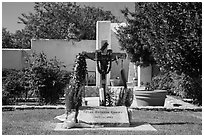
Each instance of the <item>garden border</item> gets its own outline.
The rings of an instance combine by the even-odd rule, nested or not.
[[[28,106],[22,105],[24,106],[18,106],[13,105],[9,106],[2,106],[2,111],[9,111],[22,110],[26,110],[41,109],[65,109],[65,106],[63,105],[56,105],[58,106],[51,105],[47,106],[49,105],[45,106]],[[131,110],[140,110],[155,111],[187,111],[202,112],[202,107],[192,108],[171,108],[163,107],[155,106],[153,107],[149,106],[147,107],[142,107],[130,108],[127,109]]]

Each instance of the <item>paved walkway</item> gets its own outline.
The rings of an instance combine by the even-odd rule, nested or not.
[[[164,106],[144,106],[140,107],[136,106],[131,108],[136,109],[154,110],[158,110],[173,111],[184,111],[182,110],[191,111],[202,111],[202,106],[197,106],[183,101],[167,95],[167,99],[166,97]]]
[[[155,110],[172,111],[180,111],[184,110],[193,111],[202,111],[202,106],[197,106],[183,101],[167,95],[167,97],[165,101],[165,105],[163,106],[145,106],[141,107],[137,106],[136,101],[134,101],[130,108],[131,109],[148,110]],[[65,109],[65,106],[63,105],[47,105],[43,106],[29,105],[22,105],[18,106],[12,105],[10,106],[2,106],[2,110],[16,110],[35,109]],[[99,97],[86,97],[85,100],[87,101],[87,105],[90,106],[99,106]],[[83,105],[85,105],[84,103]]]
[[[135,100],[134,100],[130,108],[133,109],[138,109],[155,110],[165,110],[169,111],[174,110],[187,110],[198,111],[202,111],[202,106],[200,106],[200,107],[183,101],[175,98],[171,96],[167,95],[167,98],[166,98],[164,106],[141,106],[143,107],[137,106],[137,104]],[[88,106],[98,106],[99,104],[99,98],[97,97],[88,97],[84,100],[88,101]]]

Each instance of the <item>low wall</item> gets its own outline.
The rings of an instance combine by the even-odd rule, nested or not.
[[[9,69],[15,69],[19,70],[25,67],[26,67],[27,63],[26,65],[26,58],[31,52],[31,50],[25,49],[2,49],[2,69],[6,68]]]
[[[33,40],[31,41],[32,45],[32,50],[37,53],[43,52],[48,56],[46,57],[50,59],[53,58],[56,56],[56,58],[63,62],[66,66],[66,70],[71,71],[72,71],[74,63],[76,56],[77,55],[83,51],[91,52],[93,51],[94,53],[95,49],[95,40],[85,40],[77,42],[72,40],[69,41],[65,40],[61,40],[53,39],[47,40],[43,39],[41,40]],[[95,62],[90,60],[87,60],[87,67],[89,71],[95,71]]]
[[[33,40],[35,39],[31,40],[32,45],[32,49],[21,50],[17,49],[3,49],[2,52],[2,68],[15,69],[20,69],[25,68],[27,64],[25,62],[26,59],[33,51],[37,53],[44,52],[46,55],[48,59],[54,58],[55,57],[61,61],[66,65],[66,70],[71,71],[72,71],[76,55],[84,51],[89,52],[95,52],[96,42],[95,40],[85,40],[77,42],[78,41],[70,40],[71,41],[63,40],[53,39],[45,40],[47,39]],[[121,61],[120,59],[117,65],[116,62],[112,62],[111,77],[111,78],[120,77],[121,77],[120,72],[122,68],[121,67]],[[96,70],[96,62],[89,59],[86,60],[87,64],[87,68],[89,72],[90,70],[90,76],[93,75],[94,77]],[[118,42],[116,38],[112,38],[112,43],[111,41],[113,53],[114,52],[121,52],[118,46]],[[123,69],[124,67],[126,74],[126,78],[128,73],[129,62],[127,59],[123,61]]]

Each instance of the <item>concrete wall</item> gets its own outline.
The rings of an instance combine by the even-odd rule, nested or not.
[[[95,40],[85,40],[78,42],[71,40],[72,41],[62,40],[53,39],[47,40],[42,39],[40,40],[31,40],[32,46],[32,50],[19,50],[13,49],[5,50],[7,49],[2,50],[2,68],[6,68],[21,69],[27,65],[25,62],[26,56],[27,58],[32,51],[39,53],[43,51],[47,56],[48,59],[54,58],[56,55],[56,58],[63,62],[66,66],[66,70],[71,71],[73,67],[76,55],[84,51],[89,52],[95,52],[96,42]],[[118,65],[114,62],[113,61],[112,66],[110,78],[121,77],[120,73],[121,69],[121,60],[119,60]],[[118,42],[116,37],[111,37],[113,53],[114,52],[121,52],[118,46]],[[88,71],[96,71],[96,62],[93,61],[89,59],[86,59],[87,63]],[[128,60],[124,60],[123,66],[125,70],[126,74],[126,78],[128,74],[128,68],[129,64]],[[112,35],[114,36],[115,35],[112,31]]]
[[[96,41],[94,40],[84,40],[79,42],[62,40],[32,40],[32,50],[36,52],[36,53],[40,53],[42,51],[46,54],[48,58],[52,58],[56,56],[60,61],[64,62],[67,67],[66,69],[69,71],[73,71],[72,70],[74,63],[75,58],[77,54],[82,52],[84,51],[89,52],[93,52],[95,51]],[[111,74],[110,78],[121,77],[120,73],[121,69],[121,60],[119,60],[118,65],[114,61],[112,64]],[[118,42],[116,37],[112,37],[111,41],[113,52],[121,52],[118,46]],[[87,63],[88,71],[96,71],[96,62],[93,61],[89,59],[86,59]],[[126,79],[128,75],[128,70],[129,62],[126,58],[124,61],[123,59],[123,68],[125,69],[126,75]],[[113,33],[112,31],[112,35],[116,35]]]
[[[77,54],[83,52],[81,51],[93,52],[95,51],[96,41],[94,40],[84,40],[79,42],[73,41],[59,40],[55,40],[49,39],[51,40],[32,40],[32,50],[27,50],[7,49],[3,49],[2,52],[2,68],[17,69],[21,69],[27,65],[25,62],[26,59],[32,51],[39,53],[42,51],[46,54],[48,58],[54,58],[55,56],[67,66],[66,69],[71,72],[74,64],[75,58]],[[116,77],[121,77],[120,73],[122,68],[121,67],[121,61],[120,59],[117,65],[116,62],[112,62],[112,66],[110,78],[112,79]],[[111,41],[112,47],[113,52],[122,52],[120,49],[119,44],[114,32],[110,32],[112,33]],[[95,72],[96,70],[96,64],[94,61],[87,59],[88,71],[92,71]],[[129,68],[129,63],[128,59],[124,59],[126,60],[123,60],[123,67],[125,71],[126,78],[128,78]],[[153,74],[154,76],[158,74],[159,72],[159,68],[154,66],[153,69]]]
[[[47,58],[54,58],[56,55],[56,58],[63,62],[66,66],[66,70],[71,71],[73,67],[76,55],[82,52],[83,51],[90,52],[94,52],[96,49],[96,44],[97,44],[95,40],[83,40],[79,42],[77,42],[73,40],[67,41],[68,40],[51,39],[47,40],[43,39],[39,40],[31,40],[32,46],[31,44],[32,49],[30,50],[2,50],[2,67],[5,68],[10,68],[21,69],[26,66],[25,61],[25,57],[26,57],[33,51],[37,53],[39,53],[43,51],[47,56]],[[115,52],[119,52],[126,53],[122,51],[121,52],[118,40],[116,37],[115,31],[112,28],[118,25],[115,23],[111,23],[111,40],[110,38],[111,43],[111,47],[114,53]],[[117,65],[116,62],[112,62],[112,67],[110,76],[111,80],[112,78],[121,77],[120,73],[122,68],[121,67],[121,61],[120,59]],[[96,71],[96,62],[93,61],[88,59],[85,61],[87,61],[88,71]],[[125,70],[126,79],[128,76],[128,72],[129,62],[127,59],[123,60],[123,67]]]
[[[3,68],[12,69],[16,69],[20,70],[21,69],[27,65],[25,62],[26,61],[26,57],[28,56],[31,51],[32,50],[26,50],[28,49],[23,50],[11,49],[3,49],[2,52],[2,68],[5,69]]]
[[[118,64],[115,62],[112,63],[111,76],[110,78],[112,79],[118,77],[122,78],[121,77],[121,69],[124,69],[125,70],[125,74],[127,81],[128,75],[129,65],[129,61],[127,58],[123,60],[123,64],[120,58],[118,61]],[[119,44],[119,42],[117,38],[115,33],[112,30],[111,34],[112,38],[111,36],[111,41],[113,53],[114,52],[126,53],[123,51],[121,51]],[[122,83],[122,81],[119,82]]]
[[[53,39],[47,40],[43,40],[43,39],[41,40],[32,40],[32,50],[37,53],[39,53],[43,51],[47,56],[47,58],[54,58],[56,55],[56,58],[63,62],[66,66],[66,70],[71,71],[73,71],[72,70],[76,56],[77,55],[83,51],[92,52],[96,51],[95,50],[95,40],[85,40],[78,42],[71,40],[72,41]],[[87,66],[89,71],[95,71],[95,62],[90,60],[87,60]]]

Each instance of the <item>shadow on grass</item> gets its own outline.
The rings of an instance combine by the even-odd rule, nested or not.
[[[200,123],[186,122],[166,122],[162,123],[149,123],[152,125],[176,125],[174,124],[178,125],[191,124],[200,124]]]

